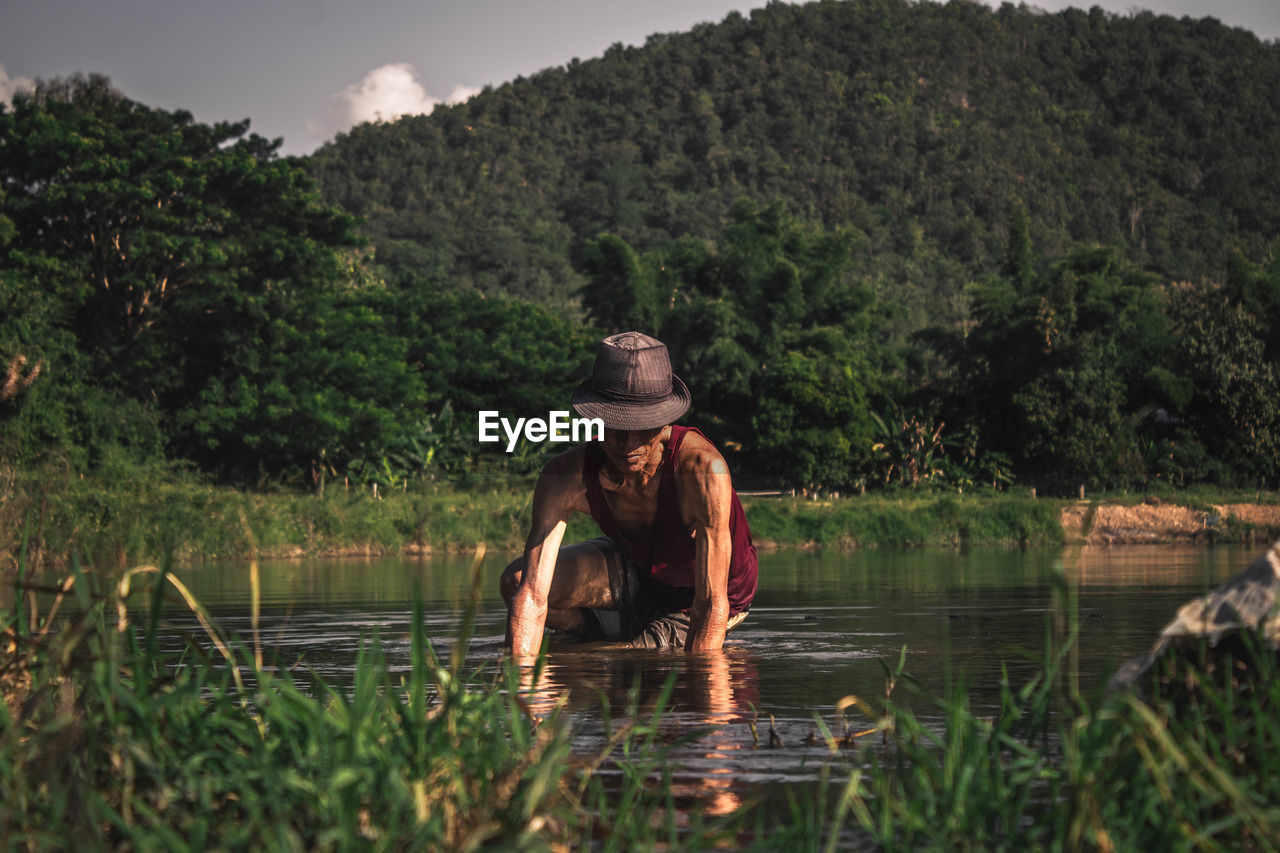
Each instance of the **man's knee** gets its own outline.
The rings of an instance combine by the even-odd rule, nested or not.
[[[509,564],[503,572],[499,582],[501,595],[509,606],[521,582],[526,560],[521,556]]]

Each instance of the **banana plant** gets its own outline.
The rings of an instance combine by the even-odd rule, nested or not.
[[[935,422],[934,417],[915,413],[905,415],[895,410],[888,421],[875,413],[869,413],[879,432],[879,438],[871,447],[876,472],[886,485],[895,481],[917,487],[922,481],[929,481],[944,473],[946,441],[942,438],[945,422]]]

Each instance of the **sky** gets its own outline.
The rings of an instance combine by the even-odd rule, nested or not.
[[[155,107],[189,110],[201,122],[250,119],[252,130],[268,138],[284,138],[283,154],[304,154],[361,120],[385,120],[465,99],[487,85],[498,85],[545,68],[598,57],[612,44],[642,45],[650,34],[686,31],[701,22],[719,22],[733,9],[747,14],[766,0],[364,0],[360,2],[328,0],[0,0],[0,101],[35,78],[54,78],[79,71],[106,74],[127,97]],[[1215,17],[1229,25],[1247,28],[1269,42],[1280,39],[1280,0],[1097,0],[1085,3],[1062,0],[1042,0],[1028,5],[1052,12],[1071,5],[1098,6],[1122,15],[1141,9],[1178,16]]]

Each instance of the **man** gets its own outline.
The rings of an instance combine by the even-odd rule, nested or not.
[[[660,341],[635,331],[607,337],[599,346],[592,376],[575,390],[571,402],[579,415],[604,421],[604,441],[581,445],[552,459],[540,475],[533,498],[532,522],[523,557],[511,563],[502,575],[502,591],[508,605],[507,643],[518,659],[537,655],[544,627],[573,632],[592,640],[610,640],[641,648],[678,647],[693,652],[721,649],[727,632],[745,617],[757,588],[757,558],[746,520],[723,457],[699,431],[672,424],[690,408],[690,392],[672,372],[667,349]],[[573,511],[591,515],[606,536],[561,548],[566,523]]]

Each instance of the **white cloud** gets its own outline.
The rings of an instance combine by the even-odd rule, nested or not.
[[[382,66],[371,71],[358,83],[349,86],[336,96],[340,106],[342,117],[348,126],[368,121],[389,121],[406,114],[429,113],[439,101],[429,95],[416,78],[415,68],[407,63],[395,63]]]
[[[449,105],[465,102],[481,92],[481,88],[469,87],[461,85],[456,85],[444,102]]]
[[[384,65],[370,71],[360,82],[350,85],[332,96],[334,104],[327,128],[308,122],[308,130],[314,136],[319,137],[346,130],[359,123],[392,121],[404,115],[429,113],[440,103],[452,104],[464,101],[478,93],[479,89],[457,85],[444,100],[431,96],[418,80],[416,70],[411,64],[402,62]]]
[[[23,77],[9,77],[3,65],[0,65],[0,103],[9,103],[14,93],[20,90],[34,90],[34,80]]]

